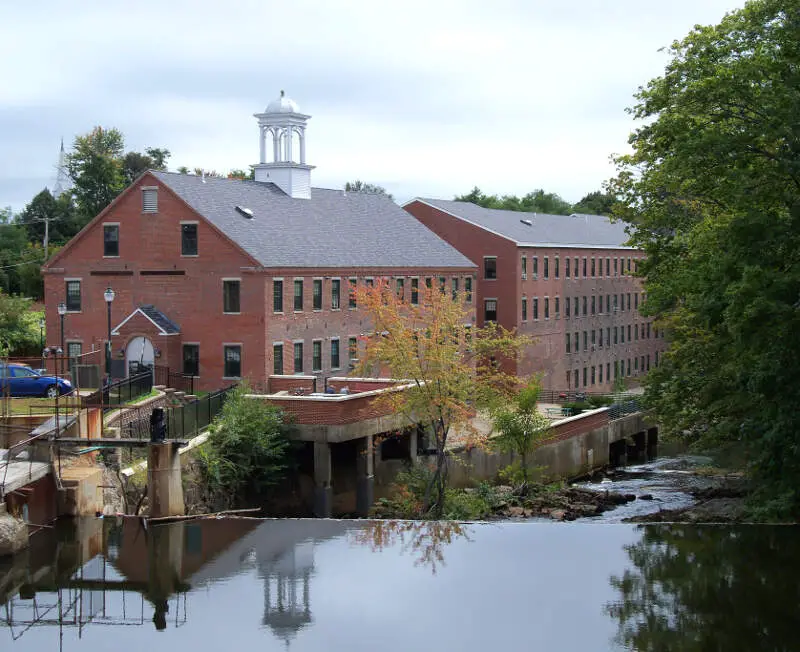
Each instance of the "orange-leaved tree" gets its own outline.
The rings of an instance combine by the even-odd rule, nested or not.
[[[435,448],[435,466],[424,495],[423,511],[432,516],[440,516],[444,507],[447,478],[447,440],[457,433],[469,442],[483,437],[473,420],[479,410],[494,408],[508,399],[520,385],[520,379],[504,370],[501,360],[517,358],[528,340],[491,322],[479,328],[474,324],[474,309],[463,293],[451,292],[444,287],[413,286],[407,301],[402,284],[394,288],[385,280],[356,292],[357,301],[369,318],[372,331],[364,337],[365,349],[359,371],[363,375],[381,373],[406,382],[405,390],[386,393],[382,400],[389,402],[393,411],[406,417],[410,423],[423,426],[432,437]]]

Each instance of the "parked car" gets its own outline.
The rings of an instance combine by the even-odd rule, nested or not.
[[[20,364],[6,364],[0,363],[0,389],[4,394],[7,390],[12,397],[35,396],[42,396],[50,398],[54,398],[60,394],[70,393],[73,389],[70,381],[65,379],[49,375],[41,375],[28,366]]]

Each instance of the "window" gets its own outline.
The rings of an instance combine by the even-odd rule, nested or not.
[[[356,295],[357,287],[357,278],[349,278],[349,308],[354,310],[357,306],[357,299]]]
[[[624,344],[625,342],[625,328],[624,326],[620,326],[620,344]]]
[[[533,279],[538,279],[538,256],[533,256],[532,259],[532,275]]]
[[[639,293],[637,292],[638,293],[634,293],[634,310],[638,310],[639,306]]]
[[[396,295],[398,300],[402,302],[405,298],[405,286],[403,278],[398,278],[395,280],[396,284]]]
[[[596,345],[596,331],[597,330],[593,329],[591,331],[591,341],[592,347],[595,347]]]
[[[278,375],[284,375],[283,349],[283,344],[273,344],[273,374]]]
[[[294,311],[303,311],[303,279],[294,279]]]
[[[534,320],[538,320],[539,318],[539,302],[538,297],[534,297],[533,300],[532,315]]]
[[[606,277],[610,277],[610,260],[611,260],[608,256],[606,259]]]
[[[627,310],[630,311],[631,309],[631,293],[627,293]]]
[[[596,299],[595,295],[592,295],[591,300],[591,314],[594,315],[596,314]]]
[[[583,367],[583,374],[582,372],[583,380],[583,386],[586,387],[587,385],[587,367]]]
[[[571,300],[568,296],[564,301],[565,315],[565,319],[566,319],[570,318],[571,304]]]
[[[277,279],[273,281],[273,312],[278,313],[283,313],[283,279]]]
[[[631,269],[631,257],[627,258],[627,274],[630,275],[632,270]]]
[[[459,287],[459,279],[455,277],[451,279],[452,297],[454,301],[458,299]]]
[[[635,325],[633,331],[634,329],[634,340],[637,341],[639,340],[639,330],[638,325]]]
[[[596,261],[595,257],[591,257],[591,276],[593,279],[596,275]]]
[[[618,296],[616,293],[614,296],[614,303],[613,308],[614,312],[617,312],[618,310]]]
[[[224,345],[224,377],[229,378],[241,378],[241,345]]]
[[[616,326],[614,327],[613,336],[613,344],[618,344],[618,327]]]
[[[333,279],[331,282],[331,310],[340,310],[340,299],[341,279]]]
[[[598,367],[598,383],[601,384],[603,383],[603,366],[601,363]]]
[[[67,311],[72,312],[77,312],[81,311],[81,280],[66,280],[66,303]]]
[[[497,261],[496,257],[484,257],[484,279],[497,279]]]
[[[528,279],[527,278],[527,258],[524,254],[521,257],[521,278],[524,280]]]
[[[647,339],[650,339],[651,337],[651,324],[649,321],[646,325],[646,335]]]
[[[549,320],[550,316],[550,312],[549,307],[550,304],[549,297],[545,297],[544,300],[544,318],[545,320]]]
[[[419,278],[411,278],[411,301],[412,305],[418,305],[419,301]],[[471,282],[471,278],[467,277],[465,281],[465,285],[467,285],[467,282]]]
[[[638,357],[634,357],[633,362],[634,360],[634,371],[637,375],[639,371],[639,359]]]
[[[591,366],[591,385],[595,385],[596,377],[596,368],[593,364],[593,366]]]
[[[314,279],[312,286],[312,306],[313,310],[318,311],[322,309],[322,279]]]
[[[66,347],[66,354],[69,359],[73,359],[77,358],[81,355],[82,351],[82,346],[81,342],[67,342]]]
[[[629,376],[631,375],[631,358],[627,359],[627,368],[626,375]]]
[[[358,352],[357,337],[350,337],[348,340],[348,354],[350,362],[357,360]]]
[[[611,327],[607,327],[606,332],[606,346],[611,346]]]
[[[543,261],[544,267],[544,279],[548,279],[549,277],[549,257],[545,256]]]
[[[522,297],[521,302],[521,313],[522,317],[521,318],[523,322],[527,321],[527,299],[526,297]]]
[[[467,276],[464,280],[465,280],[465,299],[467,303],[472,303],[472,284],[473,280],[471,276]]]
[[[438,280],[439,282],[439,288],[441,293],[444,294],[446,290],[446,277],[442,276],[440,276]]]
[[[579,258],[575,257],[574,260],[574,273],[573,275],[576,280],[579,276]]]
[[[555,257],[554,262],[554,276],[557,280],[560,276],[560,261],[559,257]]]
[[[598,344],[599,348],[602,348],[604,339],[603,333],[603,329],[601,328],[599,329],[598,330]]]
[[[565,335],[566,351],[567,354],[571,353],[571,346],[570,333],[567,332]]]
[[[586,296],[582,296],[582,304],[583,310],[582,312],[583,316],[587,316],[588,312],[587,307],[588,309],[588,301]]]
[[[588,350],[588,331],[583,330],[583,349],[584,351]]]
[[[312,340],[312,371],[317,372],[321,371],[322,367],[322,342],[319,340]]]
[[[580,312],[579,297],[575,296],[577,297],[574,297],[574,317],[577,318],[580,316]]]
[[[571,270],[570,261],[568,257],[566,260],[565,258],[565,278],[570,278],[571,274]]]
[[[497,322],[497,299],[486,299],[484,303],[484,322]]]
[[[587,258],[585,257],[583,257],[583,278],[587,278]]]
[[[199,376],[199,344],[183,344],[183,374],[191,376]]]
[[[611,295],[606,295],[606,313],[610,313],[611,311]]]
[[[157,188],[142,188],[142,213],[158,213],[158,201]]]
[[[293,368],[295,374],[303,373],[303,342],[295,342],[293,349],[294,357]]]
[[[425,285],[428,290],[431,290],[432,288],[432,278],[430,277],[426,277],[425,280]]]
[[[331,339],[331,348],[330,352],[331,360],[331,369],[340,369],[340,344],[339,339]]]
[[[614,276],[618,276],[618,259],[616,256],[614,259]]]
[[[555,297],[554,302],[555,300],[554,309],[555,313],[555,317],[556,319],[560,319],[560,299],[559,297]]]
[[[181,223],[181,256],[198,256],[198,227],[197,223]]]
[[[607,382],[611,380],[611,363],[607,361],[606,366],[606,378]]]
[[[580,347],[579,332],[575,331],[574,334],[573,339],[574,349],[577,354],[580,350]]]
[[[627,327],[627,339],[629,343],[632,341],[631,334],[631,324],[628,324]]]
[[[365,286],[368,288],[373,288],[374,286],[374,279],[372,278],[365,278]]]
[[[103,243],[103,257],[119,257],[119,224],[104,224],[103,229],[104,238]]]
[[[650,372],[650,354],[647,354],[646,357],[646,371]]]
[[[240,280],[223,280],[223,313],[240,313]]]

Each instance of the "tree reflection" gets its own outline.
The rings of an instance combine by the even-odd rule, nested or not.
[[[606,613],[619,621],[616,642],[626,649],[641,651],[668,650],[704,651],[709,650],[796,650],[800,634],[800,585],[796,569],[800,551],[800,533],[796,527],[747,526],[731,527],[677,525],[642,526],[642,540],[625,548],[633,565],[621,577],[613,576],[609,582],[620,593],[619,600],[606,606]]]
[[[445,566],[443,549],[454,541],[462,538],[470,542],[468,527],[454,521],[411,521],[377,520],[367,522],[363,528],[353,532],[352,539],[355,543],[368,546],[374,552],[381,552],[384,548],[399,545],[403,552],[409,552],[415,557],[414,566],[428,566],[434,575],[440,566]]]

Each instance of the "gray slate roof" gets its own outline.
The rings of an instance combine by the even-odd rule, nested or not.
[[[312,188],[310,199],[293,199],[272,183],[212,178],[202,180],[200,176],[154,171],[154,175],[206,219],[266,267],[405,267],[472,268],[474,264],[387,197],[363,193],[344,193],[340,190]],[[255,217],[248,219],[236,210],[237,205],[250,209]]]
[[[150,319],[155,323],[167,334],[173,334],[180,333],[180,327],[154,306],[149,304],[139,306],[139,309]]]
[[[600,248],[624,248],[629,236],[625,232],[625,224],[621,222],[612,223],[608,217],[582,214],[575,216],[554,215],[494,209],[489,209],[467,202],[433,199],[418,198],[418,200],[440,209],[478,226],[514,241],[519,245],[536,246],[570,246]],[[530,226],[520,221],[524,219],[533,222]]]

